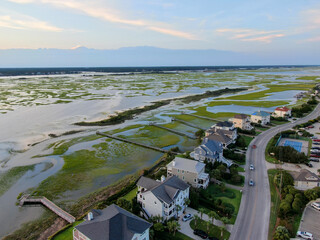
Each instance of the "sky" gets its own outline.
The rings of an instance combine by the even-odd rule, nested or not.
[[[267,55],[280,54],[290,54],[290,52],[311,53],[320,52],[320,0],[197,0],[55,0],[0,0],[0,49],[23,48],[29,48],[33,49],[46,48],[72,49],[81,46],[97,49],[115,49],[124,47],[143,46],[150,46],[173,49],[212,49],[254,53],[263,53]]]

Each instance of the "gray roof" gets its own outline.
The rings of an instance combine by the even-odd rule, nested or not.
[[[234,116],[234,118],[239,119],[246,119],[248,116],[244,114],[238,114]]]
[[[162,183],[157,181],[156,181],[152,179],[144,177],[145,176],[141,176],[137,183],[137,185],[142,187],[148,190],[160,185]]]
[[[177,169],[178,169],[195,173],[199,173],[204,167],[205,169],[205,164],[198,161],[187,159],[185,158],[175,157],[175,159],[167,165],[167,167],[171,167]],[[173,161],[175,161],[175,166],[173,166]]]
[[[74,227],[87,237],[93,240],[131,240],[135,233],[141,234],[145,231],[152,226],[152,224],[138,217],[114,204],[102,210],[92,210],[93,215],[93,219],[91,221],[87,220]]]
[[[233,126],[233,123],[226,121],[222,121],[224,122],[218,122],[216,125],[216,126],[221,127],[229,127],[229,128]]]
[[[299,171],[301,172],[291,172],[291,174],[293,177],[295,181],[314,182],[320,182],[320,178],[314,173],[313,173],[306,169],[303,169]]]
[[[203,145],[209,149],[210,151],[215,152],[222,153],[223,149],[221,143],[221,142],[213,140],[206,138],[204,138],[203,141],[202,145]]]
[[[164,182],[158,182],[154,180],[150,179],[153,181],[159,183],[159,184],[154,186],[153,188],[148,190],[149,191],[153,193],[158,199],[169,204],[174,200],[177,194],[180,190],[183,191],[190,187],[189,185],[177,177],[176,176],[172,176],[167,178]],[[137,185],[140,186],[138,183],[139,183],[138,181]]]
[[[232,139],[226,135],[218,131],[217,132],[206,137],[207,138],[211,140],[220,142],[224,144],[229,143],[231,140],[232,142]]]

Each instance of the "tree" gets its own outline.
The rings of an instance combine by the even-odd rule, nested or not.
[[[287,229],[283,226],[278,226],[276,230],[274,235],[273,240],[290,240],[290,235]]]
[[[200,213],[201,221],[204,213],[205,213],[205,209],[203,208],[199,208],[198,212]]]
[[[184,211],[185,211],[187,207],[190,203],[191,202],[189,198],[185,198],[184,201],[184,208],[185,206]]]
[[[172,231],[174,236],[175,236],[175,233],[176,231],[181,229],[181,227],[179,223],[177,222],[179,221],[169,221],[167,224],[168,229],[171,233]]]
[[[211,223],[209,219],[207,222],[206,220],[207,232],[209,233]]]
[[[197,229],[198,225],[200,219],[199,215],[195,214],[193,218],[194,218],[195,226]]]
[[[160,222],[156,223],[153,225],[155,231],[160,232],[164,231],[164,227],[162,223]]]
[[[182,209],[182,207],[178,204],[174,207],[176,208],[177,216],[178,218],[179,213]]]
[[[320,174],[320,169],[317,170],[318,174],[319,176]]]
[[[210,211],[208,214],[208,215],[212,222],[212,225],[214,225],[214,219],[218,219],[219,217],[219,215],[214,211]]]
[[[118,206],[123,208],[129,211],[131,211],[132,206],[131,202],[127,200],[124,198],[120,198],[117,200],[117,204]]]
[[[228,218],[224,217],[223,216],[220,220],[223,222],[223,226],[221,230],[221,238],[223,238],[224,229],[226,229],[226,225],[230,223],[230,220]]]

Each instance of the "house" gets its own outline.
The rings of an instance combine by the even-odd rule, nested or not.
[[[215,134],[224,135],[232,139],[232,142],[235,142],[237,138],[237,130],[231,122],[226,121],[224,122],[220,122],[212,126],[210,129],[206,130],[205,135],[206,137],[210,135]]]
[[[275,117],[282,117],[284,118],[291,117],[291,109],[288,108],[284,106],[282,107],[277,107],[274,111],[272,115]]]
[[[303,169],[299,171],[301,172],[290,172],[294,179],[294,184],[297,189],[302,190],[310,189],[316,187],[320,187],[320,178],[314,173],[313,173],[306,169]]]
[[[228,136],[226,135],[222,132],[220,131],[224,131],[218,129],[217,132],[214,133],[204,138],[210,139],[208,140],[216,141],[222,143],[223,147],[224,148],[225,148],[230,144],[236,142]]]
[[[202,144],[196,148],[195,149],[193,154],[193,158],[201,162],[207,161],[206,160],[214,163],[216,161],[221,161],[221,160],[223,157],[223,144],[220,142],[208,139],[209,138],[204,138]]]
[[[260,111],[260,110],[256,112],[254,112],[251,116],[251,122],[256,123],[263,125],[266,125],[270,123],[270,115],[271,117],[270,113],[264,111]]]
[[[144,212],[145,217],[149,218],[150,217],[158,216],[163,217],[164,220],[168,220],[174,217],[178,217],[182,215],[183,211],[186,209],[185,200],[189,198],[189,192],[190,186],[182,180],[175,176],[171,176],[166,179],[163,176],[160,181],[153,180],[142,176],[137,183],[138,188],[137,199],[138,203],[140,203]]]
[[[196,188],[202,188],[206,189],[209,184],[209,174],[205,173],[205,164],[198,161],[187,159],[185,158],[175,157],[175,159],[167,165],[167,176],[173,176],[173,175],[178,177],[182,180],[186,182]]]
[[[87,220],[74,227],[73,232],[73,240],[138,240],[149,240],[149,230],[152,224],[137,216],[125,210],[114,204],[102,210],[93,210],[90,212],[88,214]]]
[[[233,123],[236,128],[239,128],[243,130],[252,130],[253,128],[250,123],[250,117],[248,115],[242,114],[238,114],[233,117],[235,118],[231,118],[229,121]]]

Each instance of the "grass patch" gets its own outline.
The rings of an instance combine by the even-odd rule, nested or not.
[[[245,172],[245,169],[241,167],[237,167],[238,172]]]
[[[234,183],[230,180],[223,179],[222,182],[223,182],[233,185],[240,186],[244,186],[245,178],[244,176],[240,175],[241,179],[241,183],[237,183],[237,184]]]
[[[225,105],[233,105],[246,106],[259,107],[263,107],[267,108],[271,107],[288,105],[290,103],[287,101],[225,101],[221,100],[219,101],[213,101],[209,103],[208,104],[207,106],[211,107]]]
[[[55,240],[72,240],[73,238],[73,231],[74,227],[83,222],[85,220],[79,220],[81,221],[77,221],[60,231],[50,238],[48,239]]]
[[[243,138],[245,142],[247,148],[249,146],[251,142],[254,138],[255,137],[250,137],[245,135],[241,135],[241,138]]]
[[[269,156],[268,149],[272,146],[273,140],[273,138],[271,138],[268,143],[265,150],[265,157],[266,161],[272,163],[277,164],[278,162],[278,161],[274,156],[273,158],[270,154]]]
[[[273,182],[274,177],[279,171],[275,169],[269,169],[268,172],[269,183],[270,187],[271,201],[270,218],[269,227],[268,239],[271,240],[272,240],[274,230],[276,225],[278,212],[279,211],[280,201],[280,196],[277,191],[276,188],[275,184]]]
[[[137,193],[137,187],[136,187],[123,197],[124,198],[129,201],[131,202],[132,199],[136,197]]]
[[[202,220],[201,219],[197,221],[197,224],[195,224],[195,220],[193,219],[194,220],[190,221],[190,226],[193,230],[196,229],[200,229],[208,233],[209,236],[211,237],[215,237],[219,239],[221,239],[221,231],[223,231],[222,239],[229,239],[230,235],[230,234],[226,229],[222,229],[222,228],[215,225],[210,224],[209,227],[209,232],[207,232],[207,224],[206,221]]]
[[[34,169],[35,165],[30,165],[28,166],[14,167],[0,175],[0,196],[4,194],[12,185],[28,171]]]

